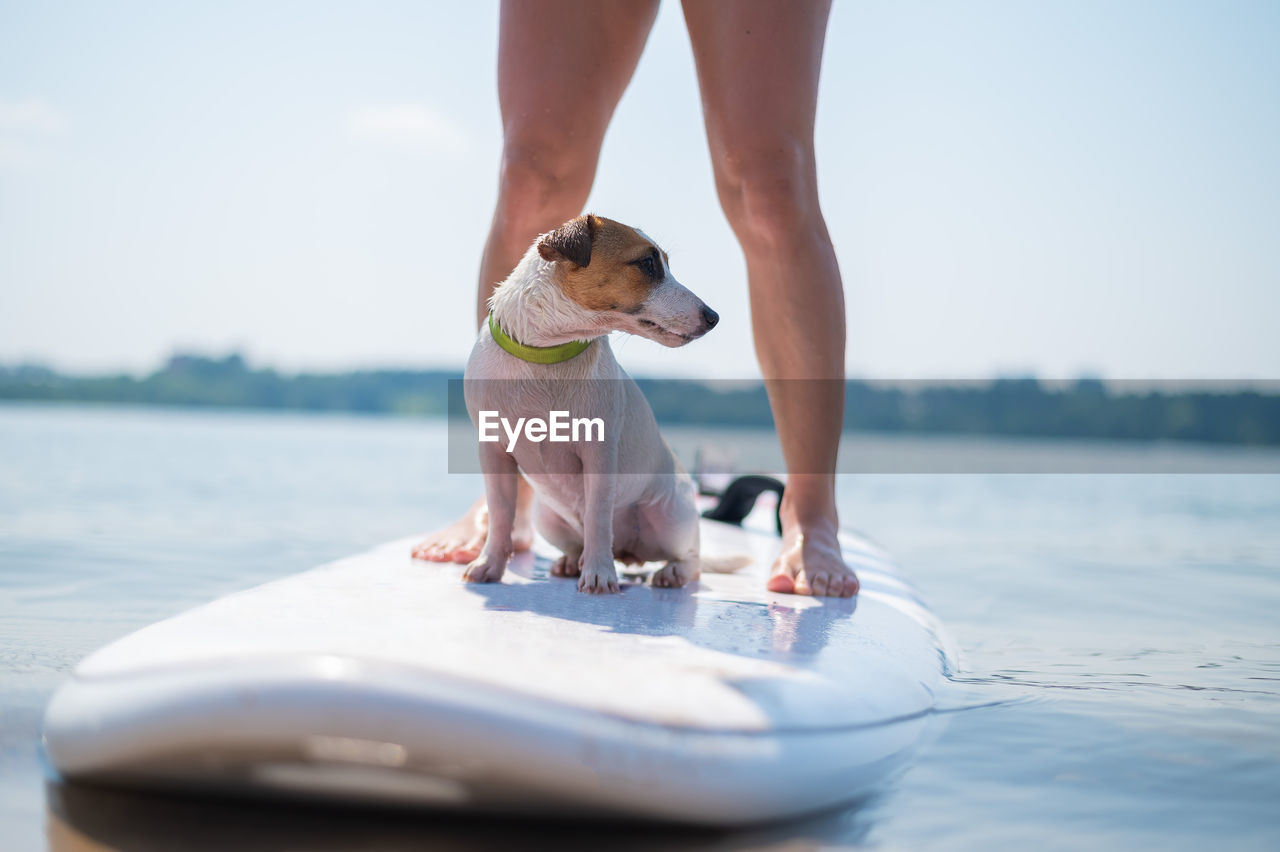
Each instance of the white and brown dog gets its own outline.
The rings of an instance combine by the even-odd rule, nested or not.
[[[569,412],[576,419],[603,421],[598,440],[548,441],[494,441],[479,443],[489,517],[488,536],[481,553],[465,570],[464,578],[475,583],[499,581],[512,554],[518,472],[522,473],[535,491],[534,523],[537,530],[563,553],[551,573],[578,577],[581,592],[608,593],[620,590],[614,559],[627,563],[664,562],[651,579],[656,586],[682,586],[699,577],[701,570],[728,571],[741,567],[745,559],[702,559],[694,485],[661,437],[647,400],[614,358],[607,335],[613,331],[632,332],[673,348],[692,342],[718,324],[718,315],[670,274],[667,255],[642,231],[599,216],[583,215],[540,237],[490,299],[491,316],[481,331],[466,367],[464,385],[470,418],[479,428],[481,413],[499,412],[503,419],[546,418],[551,411]]]

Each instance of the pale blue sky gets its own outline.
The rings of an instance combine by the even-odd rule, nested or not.
[[[496,3],[76,3],[0,2],[0,362],[35,360],[70,369],[148,369],[176,348],[244,352],[255,361],[291,369],[391,365],[461,365],[470,347],[476,267],[494,197],[500,139],[495,91]],[[846,280],[851,374],[887,378],[973,377],[1030,372],[1061,378],[1088,372],[1119,378],[1278,378],[1280,368],[1280,2],[857,2],[837,0],[829,32],[818,121],[818,154],[824,206]],[[691,58],[678,4],[667,1],[608,136],[590,209],[643,227],[670,251],[676,274],[723,315],[721,326],[703,341],[674,352],[639,338],[615,341],[621,362],[634,373],[753,376],[743,263],[714,197]]]

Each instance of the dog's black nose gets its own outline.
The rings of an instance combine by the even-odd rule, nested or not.
[[[719,317],[717,313],[708,307],[704,306],[701,311],[702,318],[708,330],[715,327],[719,321]]]

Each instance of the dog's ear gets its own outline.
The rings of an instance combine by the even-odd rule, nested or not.
[[[596,224],[594,215],[586,214],[571,220],[555,230],[543,236],[538,243],[538,251],[542,258],[548,261],[568,261],[580,267],[588,267],[591,257],[592,241]]]

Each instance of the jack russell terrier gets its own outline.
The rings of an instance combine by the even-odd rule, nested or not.
[[[489,517],[488,536],[482,551],[463,573],[469,582],[495,582],[501,579],[512,552],[518,475],[522,473],[535,492],[534,525],[563,554],[551,569],[556,576],[577,576],[580,592],[611,593],[620,591],[614,559],[630,564],[665,562],[652,576],[654,586],[677,587],[699,578],[701,570],[732,572],[750,560],[740,557],[710,558],[701,555],[694,484],[662,439],[647,400],[614,358],[607,335],[614,330],[637,334],[670,347],[684,346],[716,326],[719,316],[671,275],[666,253],[640,230],[594,215],[583,215],[540,237],[489,300],[491,312],[466,365],[464,387],[470,419],[478,427],[500,414],[504,424],[569,413],[582,422],[602,421],[605,428],[548,441],[486,438],[481,429],[480,458]]]

